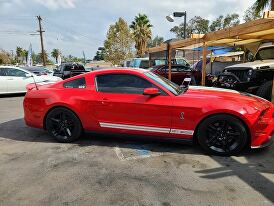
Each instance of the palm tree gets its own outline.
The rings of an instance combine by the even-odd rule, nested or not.
[[[51,55],[54,59],[55,58],[57,64],[59,54],[61,54],[59,50],[57,49],[53,49],[51,53]]]
[[[274,0],[256,0],[255,4],[254,5],[256,13],[259,13],[263,11],[266,7],[270,5],[270,7],[271,5],[270,10],[274,10]]]
[[[23,50],[21,47],[16,47],[16,58],[18,63],[19,57],[21,57],[22,56]]]
[[[137,56],[139,57],[143,57],[145,53],[145,50],[147,46],[148,41],[151,39],[152,34],[151,29],[152,25],[151,25],[147,15],[143,14],[138,14],[138,16],[135,16],[135,18],[130,27],[132,29],[135,42],[135,47],[137,50]]]
[[[24,49],[23,49],[21,55],[25,60],[27,63],[28,51]]]

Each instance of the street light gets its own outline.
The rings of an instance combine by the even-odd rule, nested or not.
[[[183,17],[184,15],[184,39],[186,39],[186,18],[187,14],[186,11],[184,12],[174,12],[173,15],[166,16],[166,19],[170,22],[174,22],[174,18],[177,17]]]

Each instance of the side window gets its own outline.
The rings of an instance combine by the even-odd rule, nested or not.
[[[6,68],[0,68],[0,76],[6,76]]]
[[[143,94],[144,89],[147,88],[156,87],[155,85],[144,79],[134,75],[124,74],[108,74],[106,75],[100,75],[96,77],[97,89],[97,91],[101,92],[112,93],[119,93],[138,94]]]
[[[178,71],[179,72],[183,72],[189,70],[190,68],[186,66],[179,66],[181,67],[177,67]]]
[[[72,69],[72,65],[65,65],[64,67],[64,71],[70,71]]]
[[[86,83],[85,78],[81,78],[77,79],[66,82],[63,84],[64,88],[86,88]]]
[[[22,71],[18,69],[10,68],[9,67],[6,71],[6,76],[21,77],[26,77],[26,72]]]
[[[174,67],[174,65],[171,69],[172,72],[178,72],[178,67]]]
[[[168,68],[169,67],[164,66],[166,67],[162,67],[160,70],[161,73],[166,73]]]
[[[142,60],[140,64],[140,68],[146,69],[149,68],[149,61],[147,60]]]

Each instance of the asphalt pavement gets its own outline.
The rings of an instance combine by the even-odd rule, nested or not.
[[[197,146],[189,146],[176,143],[161,143],[153,141],[139,141],[131,137],[125,138],[110,135],[86,134],[77,142],[70,144],[63,144],[55,142],[45,131],[27,127],[23,120],[22,96],[11,97],[0,97],[0,205],[122,205],[137,206],[210,205],[246,205],[250,206],[257,205],[274,205],[274,146],[264,150],[246,151],[239,156],[227,157],[208,156]]]

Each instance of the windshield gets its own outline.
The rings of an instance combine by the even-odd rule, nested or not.
[[[268,48],[264,48],[258,51],[258,53],[256,55],[256,60],[261,60],[274,59],[274,47],[270,47]]]
[[[162,86],[164,87],[175,95],[177,95],[181,94],[184,90],[178,85],[163,77],[158,75],[151,72],[145,72],[144,74],[151,79],[152,79],[158,83]]]

